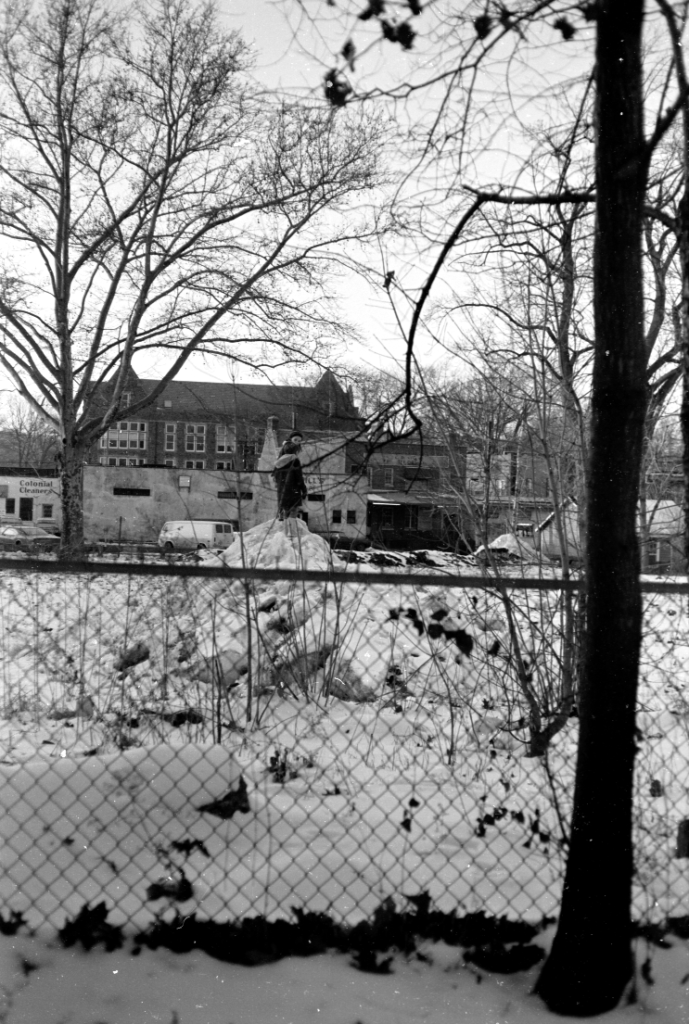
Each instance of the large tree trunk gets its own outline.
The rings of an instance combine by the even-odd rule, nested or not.
[[[553,947],[536,989],[554,1012],[585,1016],[610,1011],[618,1002],[632,974],[630,909],[633,862],[632,821],[635,710],[641,627],[641,609],[636,515],[646,401],[641,262],[641,234],[646,162],[643,140],[640,46],[644,0],[603,0],[598,6],[597,59],[597,219],[594,259],[594,304],[596,347],[593,376],[591,449],[587,476],[588,506],[586,561],[587,622],[584,640],[579,739],[571,839],[559,925]]]
[[[80,558],[84,551],[83,492],[83,468],[86,450],[80,445],[68,440],[63,446],[61,472],[62,493],[61,497],[62,511],[62,533],[60,555],[64,558]]]

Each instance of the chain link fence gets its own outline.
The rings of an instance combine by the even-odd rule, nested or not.
[[[580,619],[578,586],[532,573],[532,578],[457,575],[457,570],[401,567],[393,571],[362,565],[319,568],[229,568],[210,558],[201,566],[100,564],[82,572],[56,563],[3,562],[0,572],[0,776],[2,780],[0,910],[5,917],[21,914],[30,927],[61,927],[87,904],[105,902],[111,923],[141,929],[176,913],[221,922],[248,916],[286,917],[294,907],[324,912],[345,923],[369,917],[385,898],[428,896],[439,910],[475,911],[532,921],[557,912],[566,857],[577,738],[576,697]],[[635,914],[646,921],[689,912],[689,641],[686,585],[647,582],[638,719]]]

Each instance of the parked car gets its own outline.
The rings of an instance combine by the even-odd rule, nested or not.
[[[190,520],[188,521],[174,521],[166,522],[162,528],[158,540],[158,546],[164,551],[180,551],[207,548],[227,548],[232,544],[236,536],[233,525],[229,521],[209,520]]]
[[[18,516],[10,514],[0,514],[0,528],[7,526],[21,526],[25,525],[23,520]]]
[[[20,525],[8,525],[0,528],[0,549],[16,549],[41,551],[46,550],[53,550],[60,544],[60,539],[57,535],[49,533],[40,527],[29,524]]]
[[[37,519],[34,524],[49,533],[56,536],[61,536],[61,529],[54,519]]]

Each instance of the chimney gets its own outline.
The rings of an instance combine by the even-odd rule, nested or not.
[[[277,429],[278,423],[278,416],[269,416],[267,422],[267,428],[262,451],[258,461],[257,468],[259,471],[268,472],[273,468],[278,455]]]

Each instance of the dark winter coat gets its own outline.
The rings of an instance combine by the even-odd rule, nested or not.
[[[296,450],[286,451],[284,445],[282,453],[277,460],[272,474],[276,482],[278,497],[278,512],[287,513],[294,511],[302,502],[305,498],[307,493],[301,464]]]

